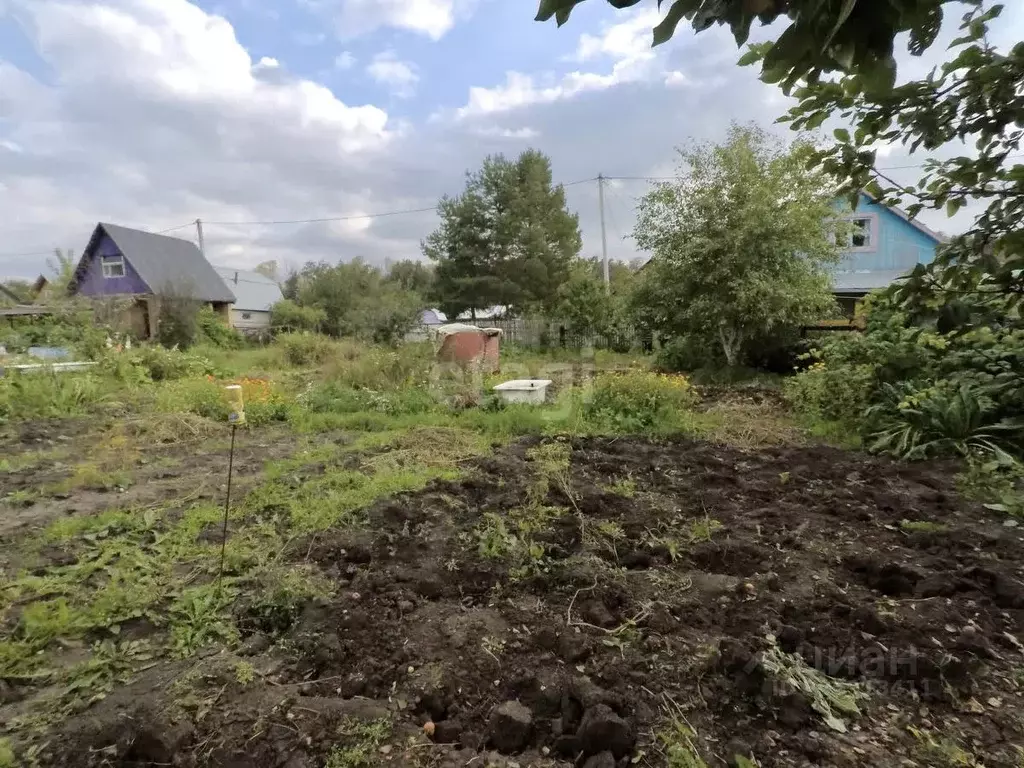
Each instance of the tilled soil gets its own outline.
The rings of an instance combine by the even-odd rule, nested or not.
[[[1024,593],[1020,530],[955,494],[952,466],[900,464],[823,447],[743,451],[700,441],[595,438],[564,441],[572,450],[569,473],[549,476],[545,497],[537,500],[536,440],[522,441],[475,465],[462,481],[438,483],[373,507],[368,529],[335,531],[293,543],[284,557],[315,563],[339,585],[335,596],[274,617],[236,609],[245,644],[237,656],[221,652],[192,665],[159,666],[59,728],[38,759],[52,765],[311,766],[407,765],[700,766],[696,753],[710,766],[1019,766],[1024,738]],[[808,680],[857,684],[860,713],[834,707],[831,728],[814,693],[778,672],[768,659],[783,660]],[[528,541],[536,547],[526,560],[487,548],[497,520],[505,524],[505,544]],[[352,723],[390,719],[389,736],[368,743]],[[528,507],[544,522],[525,531],[514,525]],[[257,672],[253,683],[238,678],[240,656]],[[186,673],[194,688],[185,696],[179,682]]]

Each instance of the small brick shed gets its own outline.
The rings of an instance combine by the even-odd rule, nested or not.
[[[437,361],[457,364],[463,367],[479,366],[484,373],[496,373],[499,368],[499,346],[501,331],[495,328],[481,328],[472,325],[458,324],[447,324],[433,328]]]

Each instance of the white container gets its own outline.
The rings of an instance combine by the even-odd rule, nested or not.
[[[513,403],[544,404],[547,386],[551,384],[551,380],[539,379],[519,379],[505,382],[494,387],[494,389],[506,402]]]

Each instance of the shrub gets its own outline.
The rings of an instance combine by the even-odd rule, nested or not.
[[[721,367],[724,363],[724,358],[721,354],[718,346],[712,344],[702,337],[697,335],[674,337],[664,345],[657,354],[655,364],[659,370],[670,372],[690,372],[701,368],[714,367]]]
[[[975,450],[1021,454],[1024,449],[1019,417],[1024,411],[1024,331],[1018,311],[1004,301],[983,293],[975,315],[965,308],[967,318],[962,325],[946,327],[945,321],[920,319],[921,325],[911,324],[906,314],[895,311],[886,296],[872,297],[867,303],[865,332],[844,334],[822,339],[808,357],[818,361],[786,383],[785,392],[796,409],[817,417],[843,420],[867,437],[873,449],[909,458],[943,455],[964,455]],[[976,316],[980,324],[971,327],[970,318]],[[1002,310],[989,312],[994,301]]]
[[[16,419],[65,417],[83,414],[104,399],[104,390],[98,377],[92,374],[64,373],[31,373],[0,378],[0,422]]]
[[[326,362],[339,354],[338,345],[328,337],[318,334],[306,332],[290,333],[280,334],[275,341],[275,345],[280,348],[287,363],[298,366],[318,365]]]
[[[425,389],[429,386],[434,359],[432,347],[428,344],[406,344],[394,349],[375,347],[354,347],[350,341],[347,346],[347,353],[333,360],[324,368],[327,379],[355,388],[389,390],[414,387],[421,387]]]
[[[976,454],[989,454],[1008,464],[1013,462],[1011,454],[1019,451],[1024,444],[1024,419],[999,417],[999,404],[982,388],[968,383],[945,380],[918,389],[912,384],[884,386],[884,400],[868,409],[866,415],[873,442],[869,446],[872,450],[888,452],[906,459],[919,459],[944,456],[958,456],[966,458]]]
[[[803,371],[785,380],[783,384],[783,392],[787,400],[797,411],[818,419],[848,423],[856,422],[861,418],[872,397],[875,384],[873,366],[865,364],[832,366],[820,361]]]
[[[209,306],[204,306],[197,314],[197,321],[199,334],[204,340],[217,347],[228,349],[240,349],[244,344],[244,339],[238,331],[232,328]]]
[[[681,376],[636,371],[623,374],[601,374],[596,378],[591,396],[584,406],[584,415],[591,420],[624,431],[641,431],[676,421],[678,412],[692,407],[697,401],[697,397],[688,379]]]
[[[197,341],[200,334],[199,313],[202,306],[201,302],[192,298],[185,292],[170,287],[159,296],[158,321],[156,338],[163,345],[169,347],[187,348]]]
[[[437,407],[437,401],[430,391],[424,388],[409,388],[392,391],[381,391],[369,389],[356,389],[335,381],[329,381],[312,389],[303,398],[303,402],[311,413],[354,413],[368,411],[390,415],[425,413]]]
[[[186,378],[216,374],[213,364],[206,358],[190,352],[156,346],[145,346],[122,352],[109,351],[100,361],[101,370],[122,381],[130,383],[140,383],[148,380],[157,381],[176,380]]]
[[[327,319],[327,314],[322,308],[315,306],[301,306],[293,301],[284,299],[275,303],[271,308],[271,323],[274,328],[286,331],[304,331],[319,332]]]

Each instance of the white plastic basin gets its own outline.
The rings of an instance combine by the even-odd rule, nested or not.
[[[551,384],[551,380],[541,379],[520,379],[505,382],[494,387],[494,389],[506,402],[513,403],[543,404],[545,401],[547,387]]]

